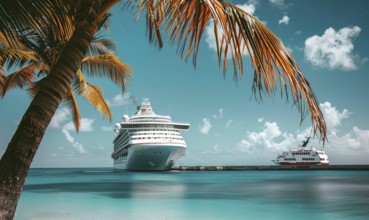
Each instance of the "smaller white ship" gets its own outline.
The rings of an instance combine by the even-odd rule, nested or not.
[[[281,154],[277,156],[276,160],[271,160],[275,163],[281,165],[329,165],[329,160],[327,154],[322,150],[317,150],[313,148],[307,148],[307,144],[309,143],[310,137],[306,137],[308,138],[302,143],[301,149],[286,151]]]

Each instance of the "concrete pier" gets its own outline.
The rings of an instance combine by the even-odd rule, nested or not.
[[[263,170],[364,170],[368,171],[369,169],[369,165],[326,165],[302,166],[280,165],[267,165],[263,166],[176,166],[172,168],[172,170],[187,171],[242,171]]]

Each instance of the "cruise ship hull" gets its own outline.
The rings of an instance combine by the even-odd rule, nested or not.
[[[178,145],[152,144],[148,145],[134,145],[128,148],[128,157],[124,160],[114,162],[114,168],[119,170],[142,171],[157,171],[170,170],[173,166],[185,153],[186,147]]]

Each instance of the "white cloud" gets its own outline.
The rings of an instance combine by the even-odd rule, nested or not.
[[[288,25],[289,24],[289,20],[290,18],[286,15],[285,15],[282,17],[283,18],[278,21],[279,25],[283,24]]]
[[[251,4],[255,6],[257,6],[259,4],[259,0],[248,0],[247,3],[248,4],[250,5]]]
[[[207,43],[209,48],[215,52],[217,51],[216,40],[214,32],[214,22],[212,21],[210,21],[205,31],[205,40]],[[255,5],[251,3],[249,4],[246,3],[241,5],[235,5],[238,7],[242,9],[252,15],[255,13]],[[218,39],[220,44],[221,42],[221,37],[223,33],[223,32],[222,28],[218,25]],[[227,59],[230,59],[232,54],[232,53],[229,52],[227,56]],[[248,54],[246,50],[245,50],[243,55],[247,55]]]
[[[64,129],[62,129],[62,131],[67,141],[72,144],[72,147],[79,152],[79,153],[84,154],[86,153],[85,148],[84,150],[83,145],[78,142],[75,142],[74,138],[71,135],[68,130]]]
[[[74,149],[76,149],[79,153],[84,154],[86,153],[85,148],[84,150],[83,145],[78,142],[77,142],[72,145]]]
[[[133,102],[134,103],[136,102],[134,97],[130,95],[129,91],[128,93],[121,94],[117,94],[111,101],[107,101],[107,102],[110,108],[111,107],[122,106]]]
[[[264,121],[264,118],[258,118],[258,122],[260,122]]]
[[[343,120],[348,118],[352,114],[346,109],[339,111],[328,102],[319,104],[325,117],[328,129],[329,130],[328,137],[329,142],[326,143],[325,150],[331,151],[335,156],[345,155],[348,153],[353,154],[353,151],[355,151],[354,155],[358,156],[369,152],[369,130],[364,130],[354,126],[349,131],[343,132],[338,129],[342,124]],[[282,132],[277,123],[278,122],[265,122],[263,130],[259,131],[252,131],[254,132],[247,131],[245,138],[238,142],[237,146],[237,150],[242,153],[273,152],[281,152],[290,149],[295,149],[298,145],[299,147],[306,136],[311,136],[311,127],[301,131],[295,131],[293,134],[286,131]],[[312,139],[310,145],[320,149],[322,146],[318,140]]]
[[[218,111],[218,112],[217,116],[215,113],[213,116],[214,119],[222,119],[223,117],[223,110],[221,107]]]
[[[369,130],[363,130],[359,128],[355,125],[350,131],[341,135],[338,135],[337,132],[331,132],[328,137],[329,142],[327,143],[327,147],[339,152],[349,152],[356,151],[368,153],[369,151]]]
[[[361,146],[365,146],[369,148],[369,130],[362,130],[355,126],[354,126],[352,130],[353,135],[357,138],[354,139],[356,140],[360,143]]]
[[[79,131],[84,132],[89,132],[94,130],[92,125],[95,120],[96,119],[83,118],[82,117],[80,126]],[[70,122],[64,125],[63,128],[66,130],[71,131],[75,131],[75,126],[73,122],[74,121],[70,121]]]
[[[270,3],[274,6],[275,6],[280,9],[286,9],[290,6],[286,4],[285,4],[284,0],[269,0]]]
[[[103,126],[100,128],[104,131],[112,131],[115,129],[113,127],[109,126]]]
[[[199,129],[202,134],[208,134],[210,129],[211,129],[212,126],[210,122],[210,119],[204,118],[203,119],[203,124],[199,126]]]
[[[354,60],[358,58],[353,52],[354,46],[352,42],[353,38],[357,37],[361,31],[361,27],[355,26],[353,27],[346,27],[341,29],[337,32],[331,27],[325,30],[324,34],[321,36],[315,35],[306,39],[304,53],[305,51],[305,58],[309,61],[314,65],[324,68],[335,69],[342,69],[347,71],[357,69],[357,65],[355,64]]]
[[[62,133],[63,132],[65,137],[68,142],[73,143],[74,143],[74,139],[70,134],[68,130],[64,129],[62,129]]]
[[[49,128],[61,128],[63,123],[64,123],[66,119],[70,116],[70,112],[67,108],[63,108],[61,109],[57,109],[57,110],[54,115],[49,125]]]
[[[230,127],[230,126],[232,122],[232,120],[228,120],[225,126],[226,126],[226,128]]]
[[[302,31],[300,30],[298,30],[293,34],[297,35],[301,35],[302,33]]]
[[[291,134],[286,133],[282,133],[276,122],[264,122],[264,130],[259,132],[251,132],[247,131],[246,138],[240,141],[237,146],[239,151],[246,153],[255,150],[264,150],[266,149],[274,151],[278,151],[285,150],[289,147],[294,145],[295,140]],[[278,141],[275,140],[279,138],[285,139],[281,141]]]
[[[250,3],[251,4],[244,3],[246,4],[240,4],[242,5],[238,4],[236,5],[237,7],[242,9],[252,15],[254,14],[256,9],[255,5]]]
[[[332,106],[330,102],[325,102],[320,104],[320,107],[324,116],[327,125],[328,131],[335,131],[337,127],[341,125],[341,121],[349,117],[350,113],[347,109],[345,109],[341,112],[339,112],[336,108]]]

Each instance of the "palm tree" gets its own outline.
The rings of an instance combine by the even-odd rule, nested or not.
[[[65,96],[64,101],[72,113],[73,117],[73,121],[78,132],[80,125],[80,112],[75,98],[75,94],[80,95],[86,99],[91,104],[107,119],[112,120],[111,112],[103,96],[101,88],[86,81],[82,70],[82,66],[89,76],[100,76],[101,73],[107,76],[124,90],[126,86],[120,82],[125,83],[129,77],[126,74],[132,72],[128,65],[120,61],[118,57],[114,54],[115,46],[113,41],[103,38],[95,38],[91,43],[88,55],[82,60],[81,67],[78,71],[72,85]],[[0,97],[4,97],[8,90],[17,87],[21,88],[30,87],[28,90],[32,97],[36,94],[39,88],[38,83],[42,79],[41,75],[47,75],[49,71],[53,66],[57,56],[57,52],[63,48],[49,33],[47,39],[44,39],[35,33],[31,35],[18,41],[17,42],[17,48],[13,48],[9,45],[5,43],[0,47],[0,60],[7,60],[6,69],[14,69],[18,63],[19,69],[5,77],[5,74],[0,75],[2,80],[0,86]],[[0,43],[5,41],[0,33]],[[0,63],[0,67],[5,67],[5,65]],[[34,82],[35,78],[39,80]]]
[[[262,97],[262,93],[274,94],[278,88],[288,96],[292,97],[293,103],[301,113],[301,120],[305,117],[308,109],[311,115],[312,127],[314,134],[319,131],[323,143],[326,139],[326,125],[315,96],[307,80],[304,76],[290,53],[276,36],[259,21],[251,15],[235,6],[223,0],[128,0],[122,5],[126,8],[130,8],[137,15],[145,14],[150,42],[155,43],[159,48],[163,46],[163,39],[170,39],[170,43],[177,44],[181,54],[187,60],[191,55],[194,66],[201,38],[205,28],[208,24],[209,20],[213,20],[217,45],[219,65],[226,69],[228,52],[232,55],[232,61],[235,76],[242,78],[243,70],[243,62],[242,55],[245,50],[249,52],[254,70],[253,90],[257,98]],[[0,218],[12,219],[28,170],[48,125],[57,108],[67,93],[93,37],[107,18],[109,9],[121,1],[117,0],[35,0],[31,1],[21,0],[2,0],[0,4],[0,29],[9,44],[16,44],[14,39],[15,33],[25,33],[24,28],[28,27],[42,35],[51,25],[56,32],[52,33],[65,45],[57,58],[55,64],[44,79],[39,84],[39,89],[23,117],[0,162]],[[163,38],[163,33],[169,37]]]

